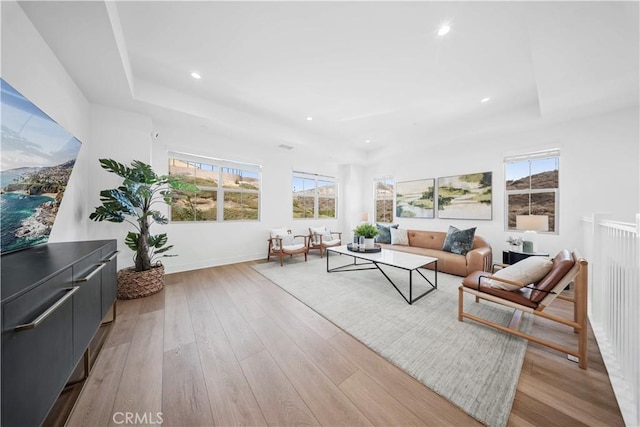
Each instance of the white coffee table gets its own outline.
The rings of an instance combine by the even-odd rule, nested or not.
[[[348,249],[346,244],[342,246],[327,248],[326,252],[327,268],[327,272],[353,271],[375,269],[379,270],[405,300],[408,304],[412,304],[432,291],[437,288],[437,258],[391,250],[382,248],[380,252],[370,253],[353,251]],[[407,298],[386,273],[380,267],[380,265],[385,265],[409,271],[409,297]],[[424,278],[430,287],[427,291],[413,298],[413,273],[414,271]],[[331,268],[329,266],[330,253],[349,256],[353,258],[353,262],[345,265]],[[419,269],[429,264],[433,264],[434,268],[434,282],[431,282]],[[358,260],[362,260],[366,262],[358,263]]]

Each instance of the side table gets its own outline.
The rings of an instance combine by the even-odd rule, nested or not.
[[[516,251],[503,251],[503,263],[510,265],[527,258],[533,256],[538,256],[549,257],[549,253],[537,252],[530,253],[526,252]]]

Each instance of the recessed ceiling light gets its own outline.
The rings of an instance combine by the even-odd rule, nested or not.
[[[307,121],[312,121],[313,119],[313,118],[309,116],[307,117],[306,118]]]
[[[442,24],[439,28],[437,33],[438,35],[439,36],[443,36],[449,33],[451,28],[448,24]]]
[[[486,103],[486,102],[490,101],[490,97],[484,97],[486,98],[482,98],[480,102],[482,103]]]
[[[368,140],[363,141],[366,143],[370,143],[371,141],[367,139]]]
[[[201,75],[197,72],[191,72],[191,74],[190,74],[192,78],[197,79],[201,79]]]

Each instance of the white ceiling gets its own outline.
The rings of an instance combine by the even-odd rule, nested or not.
[[[242,140],[273,146],[285,144],[311,152],[340,154],[344,162],[362,158],[362,152],[381,153],[386,149],[439,143],[454,134],[500,129],[538,121],[587,115],[638,104],[639,45],[638,2],[392,2],[334,2],[96,1],[25,1],[20,5],[90,101],[149,114],[156,120],[207,129]],[[442,22],[450,22],[450,34],[439,38],[436,33]],[[195,80],[188,74],[198,70],[203,79]],[[479,102],[483,97],[492,97],[488,103]]]

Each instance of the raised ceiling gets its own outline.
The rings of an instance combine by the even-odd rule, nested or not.
[[[151,115],[155,120],[203,128],[235,138],[276,147],[282,143],[308,152],[338,153],[345,162],[364,157],[362,153],[441,143],[453,135],[564,117],[583,116],[638,104],[638,2],[365,2],[332,2],[97,1],[25,1],[20,5],[89,100]],[[439,38],[436,30],[446,21],[452,27],[448,35]],[[203,76],[198,81],[189,76],[193,70]]]

